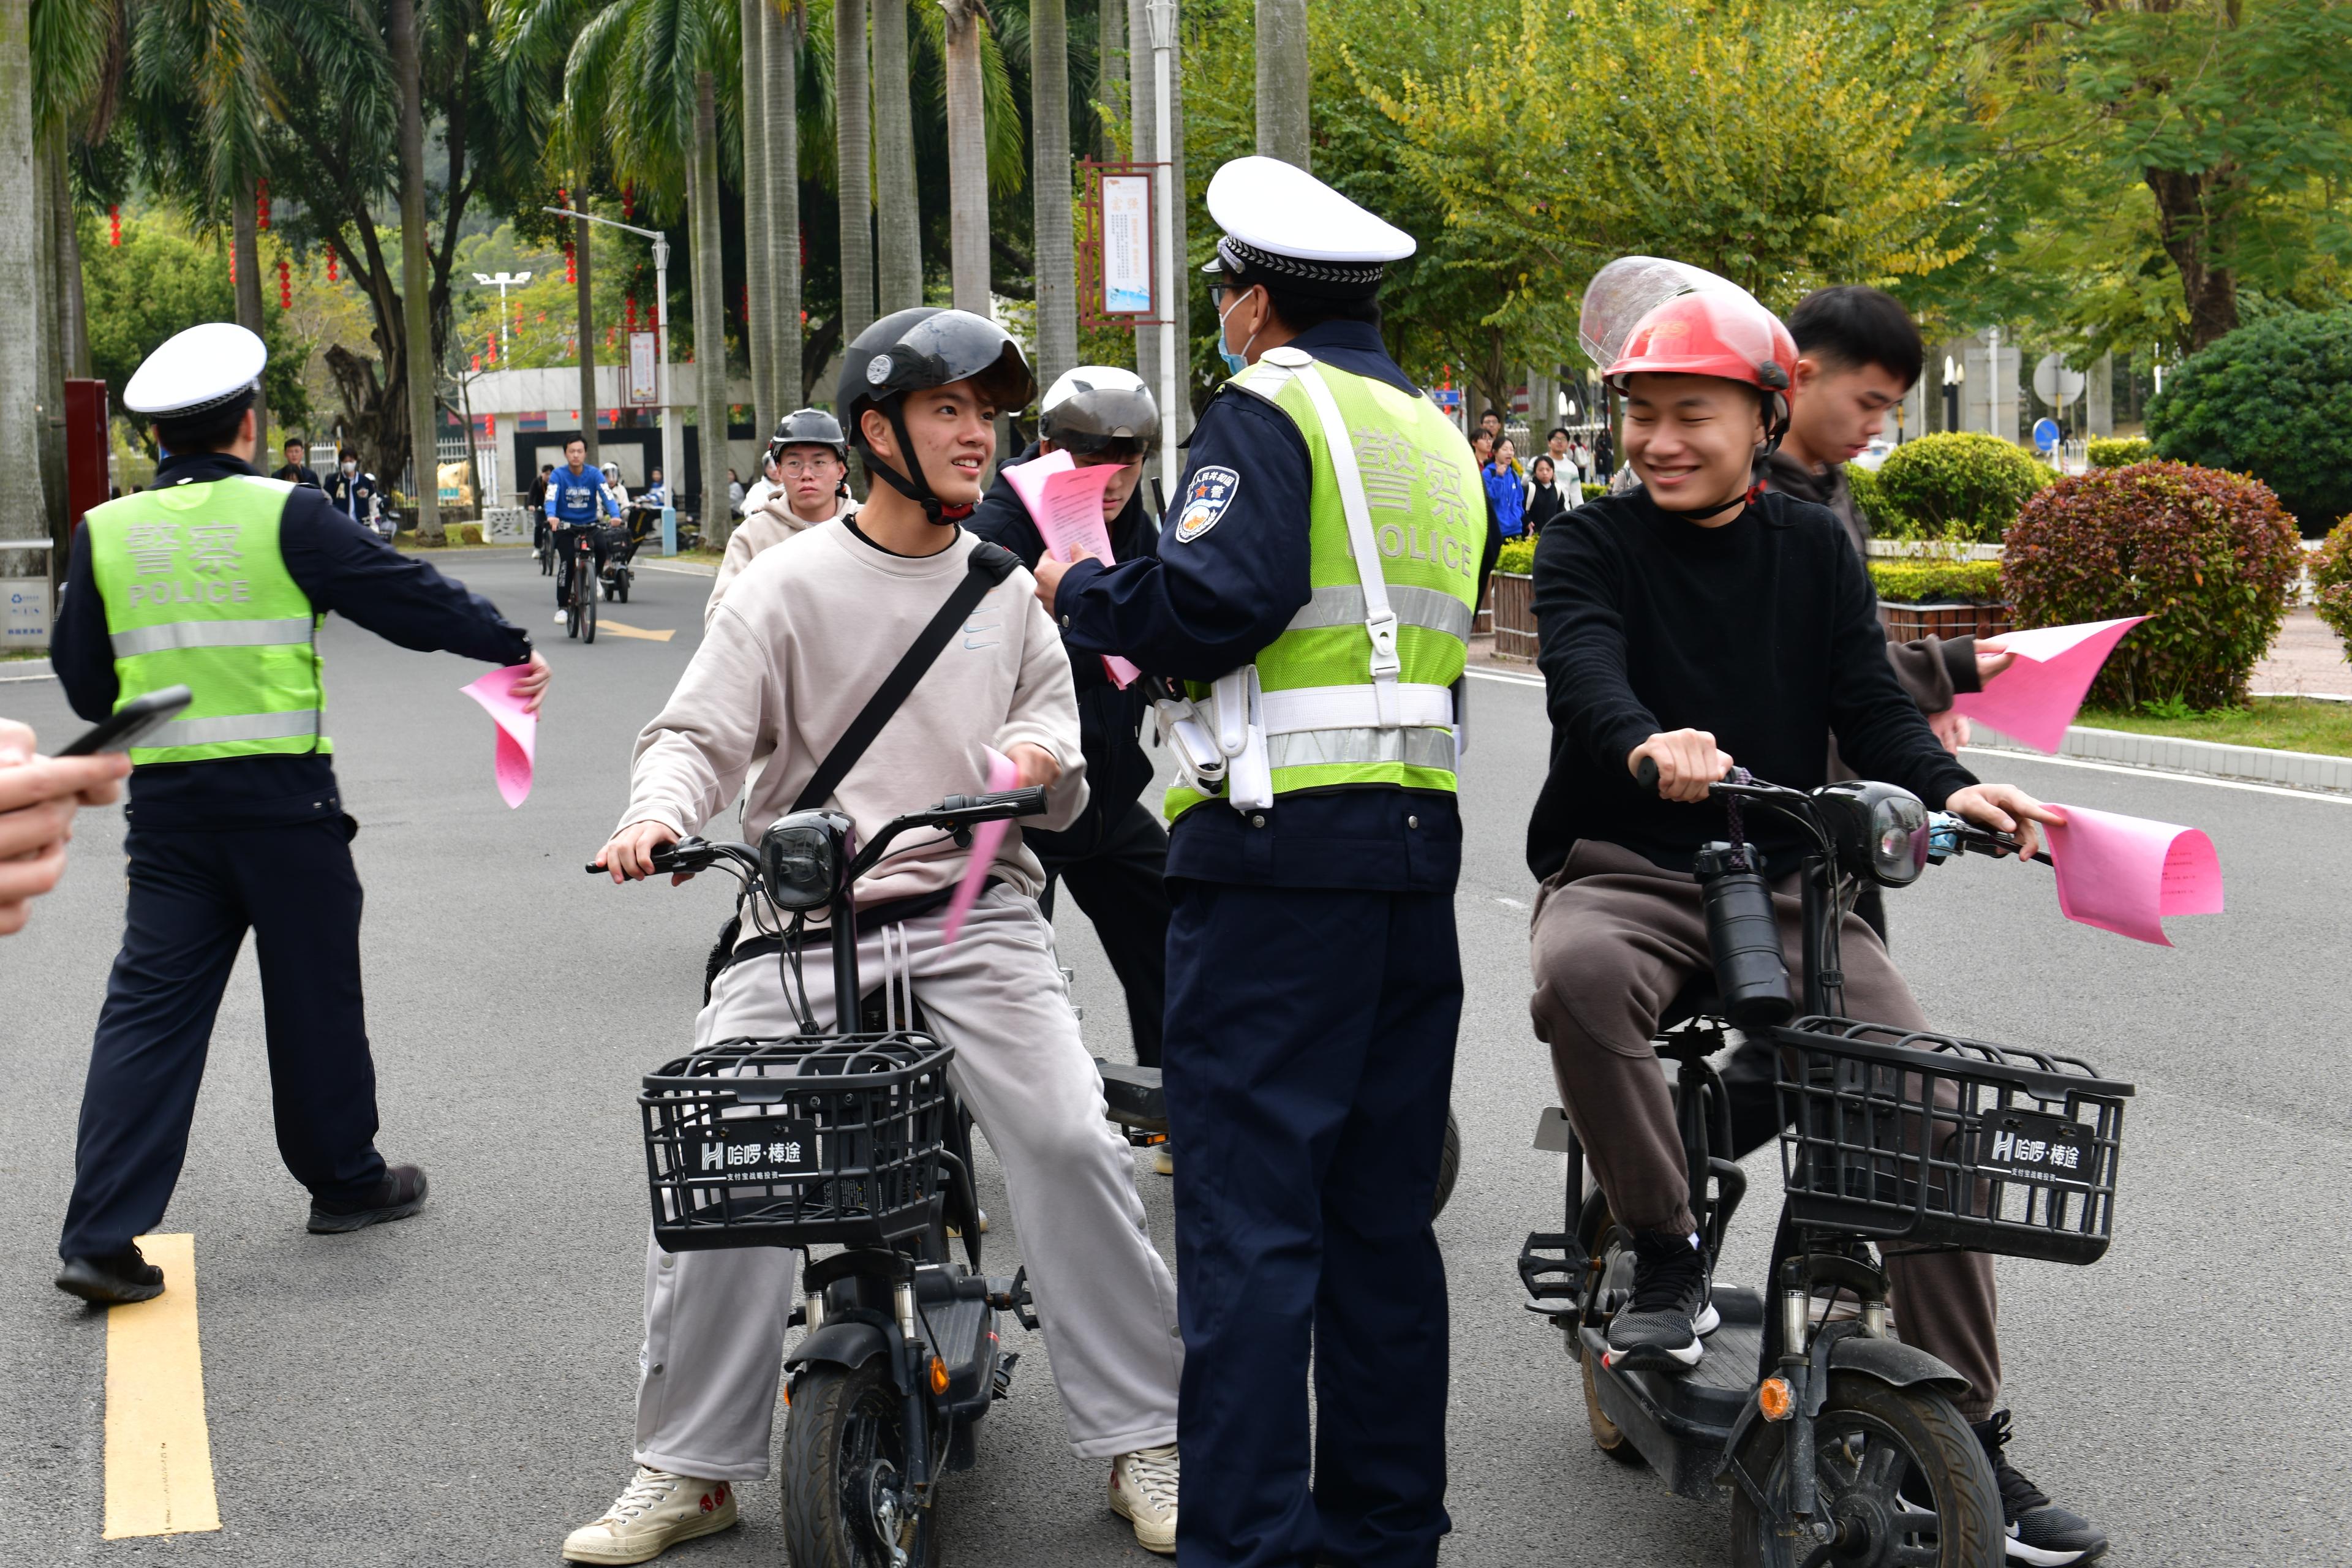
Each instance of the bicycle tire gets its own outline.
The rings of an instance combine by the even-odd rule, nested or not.
[[[1868,1568],[1898,1561],[1923,1562],[1920,1523],[1933,1523],[1933,1568],[1999,1568],[2005,1556],[2000,1500],[1984,1448],[1947,1396],[1917,1388],[1895,1388],[1862,1373],[1832,1372],[1827,1401],[1814,1424],[1822,1512],[1864,1535],[1842,1546],[1836,1562]],[[1775,1533],[1744,1487],[1733,1487],[1731,1560],[1735,1568],[1793,1568],[1814,1555]],[[1786,1487],[1786,1423],[1758,1422],[1741,1446],[1741,1463],[1770,1492]],[[1932,1510],[1897,1498],[1910,1474],[1909,1489],[1926,1489]],[[1908,1547],[1892,1538],[1910,1536]]]
[[[597,591],[592,572],[589,575],[589,586],[585,593],[575,593],[574,599],[582,605],[583,642],[592,646],[595,640],[597,623]]]
[[[877,1357],[855,1369],[824,1363],[808,1365],[793,1382],[780,1465],[784,1531],[790,1563],[796,1568],[888,1568],[889,1555],[879,1549],[870,1510],[853,1507],[852,1498],[868,1494],[874,1462],[885,1461],[903,1478],[908,1436],[901,1427],[902,1403],[886,1380],[883,1362]],[[920,1510],[910,1522],[912,1540],[899,1539],[911,1568],[937,1568],[941,1541],[934,1506]]]

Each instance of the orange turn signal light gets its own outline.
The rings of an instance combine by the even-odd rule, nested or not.
[[[1785,1379],[1776,1376],[1763,1380],[1759,1388],[1758,1394],[1759,1412],[1768,1421],[1777,1422],[1786,1419],[1794,1412],[1793,1392]]]
[[[929,1370],[929,1381],[931,1393],[936,1395],[945,1394],[950,1384],[950,1374],[943,1360],[935,1354],[930,1360]]]

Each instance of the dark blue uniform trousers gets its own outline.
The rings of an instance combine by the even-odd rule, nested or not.
[[[1395,1568],[1433,1563],[1450,1522],[1444,1507],[1448,1334],[1444,1273],[1431,1222],[1463,991],[1452,895],[1244,886],[1173,879],[1164,1079],[1174,1147],[1180,1317],[1186,1351],[1179,1415],[1182,1451],[1178,1558],[1183,1568]],[[1310,1455],[1307,1383],[1311,1360],[1318,1424]]]
[[[348,818],[331,822],[220,831],[131,831],[126,931],[97,1029],[79,1126],[75,1184],[58,1251],[65,1258],[112,1254],[161,1221],[180,1173],[218,1004],[248,926],[257,938],[278,1146],[288,1168],[317,1198],[346,1204],[366,1196],[386,1170],[373,1143],[377,1128],[374,1071],[365,1033],[358,938],[362,893],[350,856]]]

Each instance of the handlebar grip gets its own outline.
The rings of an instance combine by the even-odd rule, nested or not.
[[[1645,755],[1639,760],[1635,772],[1636,782],[1643,789],[1654,791],[1658,787],[1660,780],[1659,769],[1654,758]]]

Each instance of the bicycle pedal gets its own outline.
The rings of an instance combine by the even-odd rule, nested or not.
[[[1021,1352],[1006,1352],[998,1363],[992,1375],[991,1400],[1000,1400],[1008,1396],[1013,1371],[1021,1357]]]

